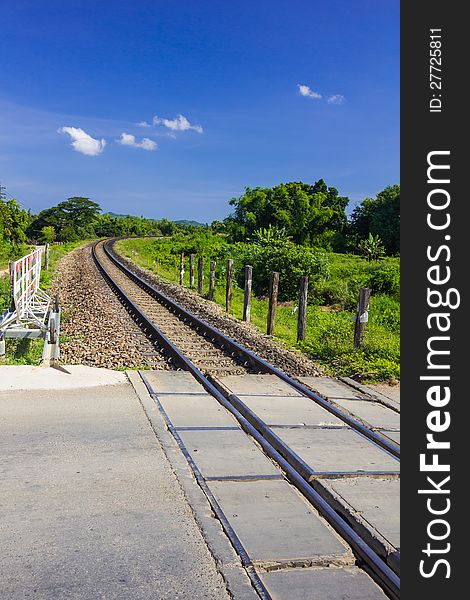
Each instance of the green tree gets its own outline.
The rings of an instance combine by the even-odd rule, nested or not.
[[[375,199],[367,198],[363,200],[361,204],[354,209],[351,220],[351,230],[359,245],[361,241],[368,239],[369,234],[380,237],[385,251],[389,256],[398,253],[400,249],[400,185],[389,186],[379,193]]]
[[[285,228],[280,228],[276,226],[272,226],[271,223],[268,228],[260,228],[259,230],[255,231],[252,237],[252,241],[256,244],[261,245],[268,245],[275,241],[288,239],[287,233]]]
[[[368,238],[360,241],[359,248],[361,252],[365,257],[368,261],[379,260],[384,254],[384,250],[382,242],[378,235],[373,236],[370,232]]]
[[[52,226],[44,226],[41,231],[41,241],[45,243],[51,243],[56,240],[56,235],[55,228]]]
[[[94,227],[98,220],[100,209],[99,205],[87,198],[81,197],[72,197],[54,206],[46,209],[40,212],[28,228],[28,234],[31,238],[38,239],[41,237],[44,227],[54,227],[57,239],[60,241],[72,241],[89,237],[93,237],[95,233]]]
[[[3,198],[0,198],[0,240],[13,246],[17,246],[27,241],[26,230],[29,219],[28,212],[20,207],[15,199],[4,200]]]
[[[225,225],[222,221],[215,220],[211,223],[210,227],[212,231],[214,234],[219,233],[224,233],[225,231]]]
[[[98,204],[85,197],[70,197],[65,201],[60,203],[57,207],[57,209],[63,212],[68,222],[73,224],[76,229],[90,227],[96,222],[101,209]]]
[[[348,224],[345,210],[349,198],[339,196],[337,189],[326,185],[321,178],[313,185],[297,182],[283,183],[271,188],[246,188],[244,196],[230,199],[230,205],[234,206],[234,212],[225,221],[229,235],[235,242],[251,238],[255,231],[268,228],[270,226],[285,230],[290,238],[297,243],[329,248],[338,248],[343,242],[343,238]]]
[[[42,211],[34,217],[27,230],[27,234],[31,239],[36,240],[40,238],[43,228],[49,226],[54,227],[58,239],[60,239],[60,234],[67,224],[65,216],[57,207],[50,207]]]
[[[165,218],[160,221],[159,226],[161,233],[165,236],[170,236],[174,234],[178,231],[179,227],[177,224],[172,221],[169,221],[169,220]]]

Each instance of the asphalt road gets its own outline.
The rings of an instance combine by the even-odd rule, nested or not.
[[[0,471],[2,483],[0,490],[0,598],[14,600],[27,598],[42,599],[148,599],[203,598],[222,600],[229,597],[224,584],[171,467],[142,409],[130,382],[75,389],[0,391]]]

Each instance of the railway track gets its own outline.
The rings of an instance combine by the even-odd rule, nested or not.
[[[188,371],[204,389],[235,417],[244,431],[250,435],[285,474],[286,478],[294,485],[351,547],[360,564],[391,598],[399,598],[398,552],[392,553],[383,548],[359,521],[356,515],[332,502],[331,493],[323,481],[336,475],[330,471],[322,472],[311,467],[308,461],[293,450],[283,437],[283,431],[267,424],[227,383],[235,376],[246,375],[274,376],[304,399],[312,401],[334,420],[333,429],[352,431],[369,444],[371,452],[379,452],[391,463],[399,463],[399,446],[382,432],[368,426],[334,403],[315,393],[294,377],[281,371],[183,308],[129,269],[112,250],[112,241],[95,243],[92,253],[99,270],[141,329],[154,345],[163,351],[174,368]],[[270,598],[255,571],[249,572],[255,587],[263,598]],[[366,472],[368,476],[398,477],[397,469],[388,465],[384,472]],[[233,539],[233,532],[228,525],[226,532],[237,550],[240,542]],[[151,396],[159,400],[144,374],[143,379]],[[358,477],[364,473],[353,473]]]
[[[234,358],[233,354],[228,349],[222,348],[206,337],[199,334],[187,324],[181,321],[176,314],[169,312],[167,307],[155,301],[155,297],[150,295],[144,286],[130,279],[128,275],[113,260],[113,255],[101,244],[95,246],[94,257],[122,292],[122,299],[124,295],[136,305],[164,336],[172,341],[188,359],[205,375],[234,375],[246,372],[247,368]],[[176,367],[180,366],[175,357],[170,355],[169,357]],[[148,329],[149,337],[153,334]]]

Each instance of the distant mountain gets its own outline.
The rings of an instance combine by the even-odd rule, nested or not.
[[[204,223],[203,223],[192,220],[177,220],[174,223],[183,225],[204,226],[208,224]],[[129,216],[128,214],[124,214],[116,213],[109,211],[106,214],[110,215],[112,217],[125,217]],[[152,219],[148,219],[154,221],[152,220],[158,221],[162,219]]]
[[[112,217],[120,218],[124,218],[130,216],[130,217],[141,218],[141,216],[133,215],[129,213],[124,214],[120,213],[116,213],[109,211],[108,212],[104,214],[107,214]],[[158,221],[159,219],[148,218],[144,216],[143,217],[143,218],[151,221]]]
[[[128,214],[130,213],[124,214],[116,213],[109,211],[106,213],[104,213],[112,217],[122,217],[133,216]]]
[[[178,220],[174,221],[177,224],[186,225],[201,226],[201,227],[207,225],[207,223],[202,223],[192,220]]]

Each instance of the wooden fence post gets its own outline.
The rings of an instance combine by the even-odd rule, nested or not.
[[[195,265],[195,259],[194,254],[190,254],[190,287],[192,288],[194,285]]]
[[[184,270],[184,252],[182,252],[180,256],[180,264],[179,283],[181,285],[183,285],[184,279],[184,275],[185,271]]]
[[[245,269],[245,278],[244,297],[244,301],[243,320],[248,322],[250,321],[251,309],[252,285],[252,266],[246,264]]]
[[[308,289],[308,276],[304,276],[301,278],[300,285],[299,295],[298,312],[297,341],[305,340],[306,334],[307,303]]]
[[[211,260],[210,265],[210,272],[209,289],[208,298],[212,301],[214,297],[215,281],[215,274],[216,262]]]
[[[371,288],[361,288],[360,290],[358,306],[356,316],[354,335],[354,347],[359,348],[362,344],[366,327],[366,324],[368,320],[368,312],[371,294]]]
[[[232,286],[233,272],[233,259],[227,260],[226,281],[226,312],[229,313],[232,307],[232,298],[233,290]]]
[[[279,282],[279,272],[273,272],[270,277],[269,292],[269,301],[267,323],[267,334],[272,336],[274,329],[274,325],[276,312],[278,292]]]
[[[49,251],[48,253],[49,246],[47,242],[44,246],[44,269],[47,270],[48,270],[49,262],[49,255],[48,257]]]
[[[198,261],[198,292],[201,296],[203,292],[203,277],[204,279],[203,272],[203,258],[199,256]]]

